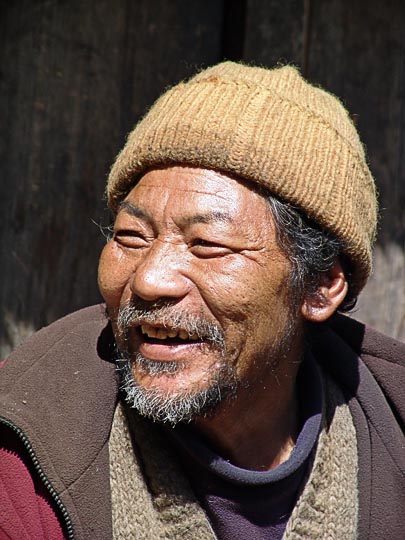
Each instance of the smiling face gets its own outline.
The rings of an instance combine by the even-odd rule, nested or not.
[[[251,393],[274,384],[275,373],[289,368],[297,358],[296,347],[300,325],[297,309],[293,309],[288,293],[290,264],[277,243],[271,214],[266,200],[247,185],[226,175],[210,170],[177,166],[151,171],[144,175],[121,204],[116,218],[113,237],[104,248],[99,266],[99,286],[107,305],[118,347],[128,363],[136,405],[142,413],[175,423],[205,412],[208,407],[214,407],[227,393],[236,392],[236,398],[248,388]]]

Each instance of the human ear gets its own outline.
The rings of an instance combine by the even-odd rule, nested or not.
[[[314,322],[323,322],[332,316],[344,299],[348,290],[348,284],[340,261],[337,261],[332,268],[321,276],[321,280],[316,294],[306,297],[301,307],[301,313],[306,320]]]

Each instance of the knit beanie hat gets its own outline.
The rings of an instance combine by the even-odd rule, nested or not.
[[[214,169],[242,177],[263,186],[281,199],[299,208],[310,218],[336,235],[343,243],[346,254],[353,264],[353,293],[359,293],[371,272],[372,260],[371,252],[376,230],[377,206],[375,185],[365,159],[364,150],[356,130],[344,107],[336,97],[306,82],[294,67],[286,66],[270,70],[231,62],[224,62],[201,72],[189,80],[178,84],[169,90],[158,100],[130,134],[126,144],[112,167],[107,186],[107,196],[110,208],[116,212],[117,206],[143,174],[152,167],[179,163]]]

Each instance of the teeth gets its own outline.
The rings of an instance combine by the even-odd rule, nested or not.
[[[159,339],[163,340],[167,338],[173,338],[178,337],[183,340],[193,340],[195,341],[199,339],[197,334],[189,335],[186,331],[182,329],[178,330],[172,329],[167,329],[160,327],[159,328],[150,326],[145,324],[141,326],[141,332],[151,338]]]
[[[168,334],[163,328],[159,328],[158,330],[157,328],[157,336],[155,336],[159,339],[167,339],[165,338],[169,335]]]
[[[156,338],[157,336],[158,329],[156,328],[144,325],[141,325],[141,329],[142,333],[147,335],[147,336],[152,338]]]
[[[184,330],[180,330],[178,334],[180,338],[180,339],[185,340],[189,339],[188,338],[188,335],[186,331]]]

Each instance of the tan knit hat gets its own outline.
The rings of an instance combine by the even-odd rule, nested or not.
[[[364,151],[356,130],[345,109],[336,97],[307,83],[294,67],[286,66],[270,70],[229,62],[225,62],[201,72],[188,81],[178,84],[163,95],[130,134],[127,142],[112,168],[107,185],[108,202],[113,211],[144,172],[153,166],[180,163],[215,169],[237,175],[262,185],[282,199],[300,208],[317,223],[331,231],[345,243],[346,251],[354,266],[354,293],[359,292],[364,285],[371,271],[372,260],[371,251],[375,235],[377,218],[377,206],[375,185],[365,159]]]

